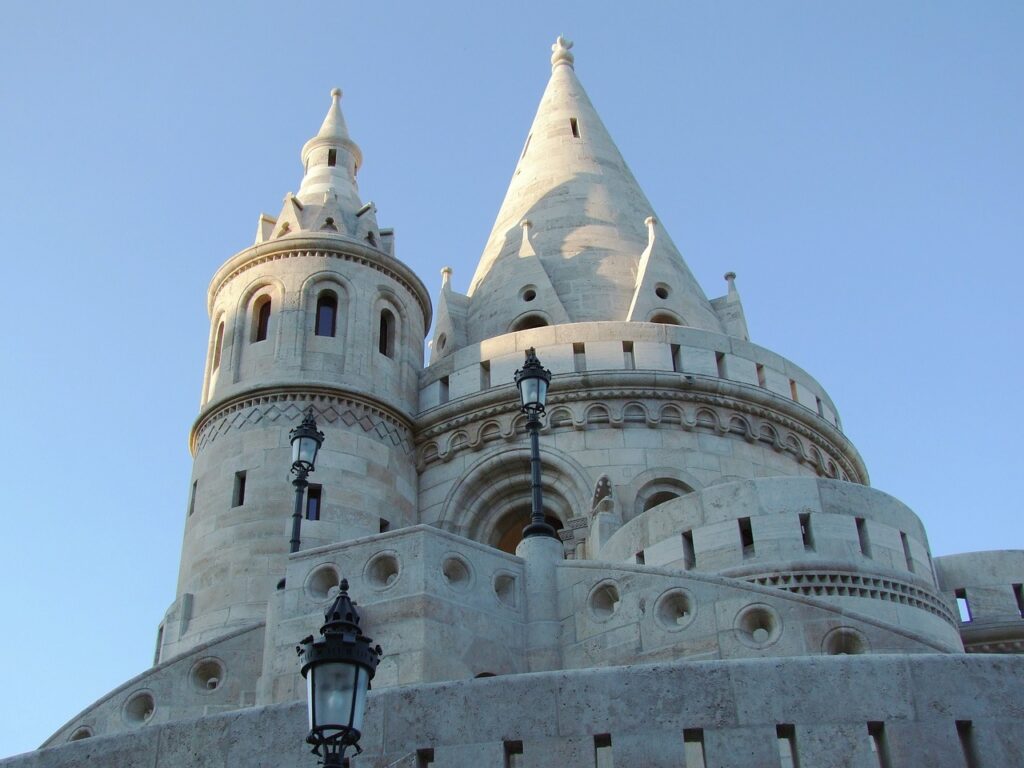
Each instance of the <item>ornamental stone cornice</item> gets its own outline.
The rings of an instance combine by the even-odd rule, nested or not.
[[[250,269],[270,261],[305,256],[314,256],[339,259],[360,264],[383,274],[398,282],[415,298],[423,313],[424,329],[429,329],[432,319],[432,305],[429,293],[419,277],[406,265],[398,259],[379,249],[342,234],[321,232],[314,235],[289,235],[249,247],[229,258],[217,271],[211,281],[208,291],[208,313],[212,316],[217,296],[228,281]]]
[[[548,412],[554,411],[560,404],[601,403],[629,400],[656,400],[708,406],[763,420],[795,433],[835,459],[852,481],[868,485],[869,479],[867,469],[853,444],[843,433],[808,409],[760,387],[704,375],[641,371],[602,371],[556,375],[548,396]],[[502,419],[510,438],[519,409],[514,387],[507,385],[468,395],[422,412],[417,419],[416,441],[422,462],[428,445],[444,435],[489,419]],[[711,428],[723,435],[735,431],[726,420],[711,426],[694,421],[681,423],[684,429]],[[587,421],[575,419],[572,424],[552,426],[548,421],[542,429],[546,432],[565,428],[582,429],[586,427]],[[626,421],[619,409],[608,408],[608,424],[620,428]],[[648,427],[658,427],[663,420],[645,410],[645,422]],[[474,446],[470,441],[461,441],[450,447],[451,452]],[[749,428],[743,438],[753,442],[762,438]],[[438,451],[447,458],[448,451]]]
[[[235,396],[214,402],[204,408],[190,430],[189,445],[193,458],[197,454],[205,431],[218,420],[235,413],[257,409],[261,420],[269,409],[283,410],[281,404],[294,404],[303,401],[321,401],[318,415],[326,416],[328,424],[338,421],[351,428],[357,427],[389,446],[400,447],[406,454],[413,450],[413,423],[404,415],[374,399],[345,388],[312,385],[277,385],[249,389]],[[294,405],[297,415],[304,409]],[[247,416],[241,423],[247,423],[252,420]]]

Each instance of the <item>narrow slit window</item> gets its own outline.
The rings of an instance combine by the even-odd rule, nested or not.
[[[337,159],[337,149],[329,149],[328,152],[328,163],[327,163],[329,167],[335,167]]]
[[[188,516],[191,517],[195,511],[195,507],[198,481],[194,481],[192,484],[189,496],[188,511]]]
[[[682,364],[681,351],[680,345],[676,344],[670,345],[672,362],[672,370],[675,372],[682,372],[683,368]]]
[[[384,533],[389,531],[391,526],[390,521],[381,517],[379,520],[379,532]]]
[[[810,513],[804,513],[799,515],[799,520],[801,532],[802,540],[805,550],[814,550],[814,543],[811,525],[811,517]]]
[[[305,515],[307,520],[315,521],[320,519],[323,493],[321,485],[311,484],[307,488]]]
[[[635,370],[634,346],[632,341],[622,341],[624,364],[626,370]]]
[[[582,343],[573,343],[574,365],[574,370],[577,372],[581,372],[586,371],[586,366],[585,345]]]
[[[383,309],[380,314],[379,335],[379,353],[388,357],[394,358],[395,336],[395,329],[396,321],[393,313],[387,309]]]
[[[635,553],[635,564],[645,565],[645,554],[642,550]]]
[[[531,141],[532,137],[532,133],[528,135],[521,154],[521,159],[525,157]]]
[[[594,762],[595,768],[613,768],[612,742],[610,734],[598,734],[594,736]]]
[[[915,571],[909,543],[909,539],[906,533],[901,531],[901,541],[907,569],[911,572]]]
[[[480,362],[480,389],[485,390],[491,388],[491,373],[489,361]]]
[[[689,530],[682,533],[682,540],[684,560],[684,569],[689,570],[695,569],[696,561],[692,531]]]
[[[727,373],[725,353],[720,352],[716,352],[716,362],[717,374],[719,378],[728,378]]]
[[[442,404],[449,402],[449,377],[446,376],[439,379],[439,403]]]
[[[798,390],[796,381],[790,378],[790,389],[791,399],[795,402],[799,402]]]
[[[824,413],[823,404],[821,398],[816,396],[815,398],[816,402],[816,407],[817,413],[820,417],[824,417]]]
[[[749,517],[738,518],[738,525],[743,555],[744,558],[751,557],[755,555],[754,537],[752,532],[751,521]]]
[[[861,554],[869,558],[871,557],[871,547],[866,519],[859,517],[855,519]]]
[[[416,752],[416,764],[417,768],[426,768],[429,766],[434,764],[434,750],[430,748],[426,749],[418,749]]]
[[[218,327],[215,340],[212,369],[213,371],[217,371],[219,369],[221,361],[225,326],[223,320]]]
[[[504,768],[522,768],[523,764],[523,741],[511,740],[509,741],[504,741]]]
[[[765,370],[763,364],[756,364],[756,370],[758,382],[758,385],[763,388],[767,387]]]
[[[706,768],[703,733],[702,729],[685,729],[683,733],[685,768]]]
[[[252,343],[259,342],[266,340],[268,336],[272,305],[270,297],[264,296],[259,300],[254,308],[254,319],[252,335]]]
[[[968,598],[967,597],[966,589],[963,588],[955,590],[955,596],[960,619],[961,622],[968,623],[972,621],[972,615]]]
[[[246,471],[239,471],[235,473],[232,500],[232,506],[236,507],[244,505],[246,488]]]
[[[1021,617],[1024,618],[1024,584],[1017,583],[1012,585],[1012,587],[1018,610]]]
[[[792,724],[779,724],[776,730],[780,764],[780,768],[799,768],[799,763],[796,740],[795,729]]]
[[[336,332],[336,325],[338,302],[336,295],[331,292],[324,292],[317,299],[315,325],[314,332],[316,336],[334,337]]]
[[[956,730],[960,743],[964,758],[965,768],[978,768],[978,761],[976,748],[974,740],[972,721],[966,720],[958,720],[956,723]]]
[[[878,768],[892,768],[883,722],[868,722],[867,727],[870,740],[870,745],[877,762]]]
[[[570,118],[570,126],[573,138],[580,138],[580,134],[579,123],[577,118],[573,117],[574,118]]]
[[[153,665],[155,666],[159,664],[161,655],[162,645],[164,633],[164,625],[159,625],[158,630]]]

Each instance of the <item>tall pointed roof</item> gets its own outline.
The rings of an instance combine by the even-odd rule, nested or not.
[[[470,286],[470,343],[509,331],[526,312],[549,323],[571,321],[646,319],[651,317],[628,317],[634,302],[641,257],[650,246],[647,219],[655,214],[575,74],[572,43],[560,36],[552,48],[552,72],[502,205]],[[665,309],[685,324],[719,332],[723,329],[711,306],[665,231],[658,233],[658,248],[649,256],[662,262],[655,271],[671,286]],[[528,307],[521,298],[537,265],[523,255],[523,221],[530,221],[530,245],[556,293],[552,308],[536,298]]]
[[[335,87],[331,92],[332,102],[318,133],[303,146],[301,156],[304,169],[304,176],[297,196],[302,203],[323,202],[327,193],[341,201],[343,206],[355,209],[361,206],[356,181],[356,174],[362,163],[362,154],[360,149],[350,137],[340,106],[342,91]]]

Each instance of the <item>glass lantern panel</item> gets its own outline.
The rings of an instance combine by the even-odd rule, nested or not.
[[[367,672],[363,667],[357,667],[357,678],[355,692],[355,699],[352,722],[352,728],[361,732],[363,728],[363,721],[366,705],[366,700],[369,680]]]
[[[522,404],[528,407],[538,403],[539,389],[538,385],[541,380],[534,377],[522,378],[520,382],[521,387],[520,391]]]
[[[299,437],[293,444],[293,462],[300,461],[311,465],[314,463],[317,451],[317,443],[315,439],[311,437]]]
[[[310,669],[308,677],[312,682],[312,691],[309,699],[313,704],[311,728],[326,725],[349,726],[359,667],[350,663],[330,662],[316,665]]]
[[[546,394],[548,386],[548,382],[542,378],[536,379],[537,385],[537,395],[536,402],[543,407],[546,401]]]

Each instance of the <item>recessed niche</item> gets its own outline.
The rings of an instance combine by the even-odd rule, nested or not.
[[[149,691],[140,691],[130,696],[125,703],[123,709],[123,718],[128,724],[137,726],[142,725],[149,721],[152,717],[155,711],[155,699]]]
[[[822,652],[827,655],[855,655],[867,653],[870,649],[867,639],[857,630],[850,627],[838,627],[827,633],[823,639],[822,646]]]
[[[611,581],[605,581],[598,584],[592,589],[588,598],[588,606],[593,616],[600,620],[606,620],[615,614],[620,604],[620,595],[617,585]]]
[[[191,684],[195,690],[203,692],[211,692],[218,689],[223,683],[225,676],[225,665],[218,659],[209,657],[200,660],[193,665],[189,675]]]
[[[517,581],[515,575],[508,573],[497,573],[494,578],[493,583],[494,592],[499,602],[504,605],[511,608],[515,608],[517,604]]]
[[[306,590],[309,596],[316,600],[325,600],[334,596],[333,592],[340,583],[340,574],[334,565],[321,565],[311,571],[306,581]]]
[[[442,333],[437,337],[436,346],[438,352],[443,352],[447,345],[447,339],[446,334]]]
[[[91,728],[87,726],[80,726],[72,733],[68,740],[69,741],[76,741],[92,737],[94,734]]]
[[[663,300],[667,299],[671,292],[671,288],[667,284],[663,283],[658,283],[655,288],[655,293],[657,297]]]
[[[522,288],[520,292],[520,298],[525,302],[531,302],[536,299],[537,294],[535,285],[527,285]]]
[[[399,561],[395,553],[389,551],[376,554],[368,561],[365,571],[366,578],[372,586],[381,589],[389,587],[396,582],[400,574],[400,566]]]
[[[753,604],[742,609],[736,616],[734,628],[741,642],[750,647],[758,649],[768,647],[777,641],[781,635],[782,629],[781,619],[773,608],[764,604]]]
[[[673,631],[681,630],[693,621],[695,614],[695,602],[690,593],[682,589],[673,589],[662,594],[655,603],[655,615],[660,625],[666,629]]]
[[[442,573],[449,587],[458,591],[463,591],[470,586],[472,577],[472,572],[468,562],[458,556],[447,556],[442,565]]]

